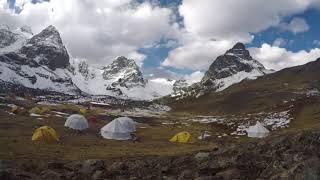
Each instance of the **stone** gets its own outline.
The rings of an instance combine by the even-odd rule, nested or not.
[[[100,170],[98,170],[94,172],[92,176],[92,179],[94,180],[98,180],[102,179],[102,178],[104,175],[104,171]]]
[[[87,174],[91,174],[98,170],[103,170],[105,167],[104,161],[102,160],[98,160],[90,159],[92,160],[87,160],[83,162],[81,167],[79,171],[80,173]]]
[[[186,170],[182,171],[182,172],[178,178],[178,180],[186,180],[190,179],[190,180],[194,178],[195,176],[195,172],[191,170]]]
[[[206,152],[200,152],[195,155],[195,159],[200,162],[207,161],[210,157],[210,153]]]
[[[46,170],[41,173],[41,178],[47,180],[62,180],[62,175],[54,171],[50,170]]]
[[[48,169],[63,169],[64,167],[64,163],[60,162],[48,162]]]

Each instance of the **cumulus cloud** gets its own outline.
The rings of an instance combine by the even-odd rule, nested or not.
[[[286,45],[287,43],[288,42],[284,39],[282,38],[279,38],[275,39],[272,45],[274,46],[281,47]]]
[[[284,48],[281,48],[276,46],[272,46],[268,44],[264,44],[259,48],[250,48],[249,50],[254,58],[259,60],[265,67],[270,69],[279,70],[288,67],[304,64],[308,62],[313,61],[320,57],[320,49],[318,48],[313,49],[309,51],[302,50],[297,52],[295,52],[289,51]]]
[[[230,48],[237,42],[250,43],[254,37],[252,34],[257,33],[272,27],[277,27],[281,23],[283,18],[292,15],[302,12],[315,5],[318,0],[304,0],[298,1],[286,0],[282,1],[274,0],[265,1],[259,0],[254,1],[250,0],[214,0],[184,0],[179,8],[179,13],[183,18],[184,30],[180,38],[181,45],[170,52],[168,56],[161,65],[171,67],[184,69],[184,68],[196,70],[208,68],[208,65],[219,55],[223,54],[226,50]],[[307,23],[299,18],[295,18],[285,27],[297,34],[298,33],[307,30]],[[281,46],[284,42],[279,39],[275,45]],[[229,42],[227,43],[220,43],[222,42]]]
[[[313,45],[318,46],[320,46],[320,40],[314,40],[313,43]]]
[[[250,43],[254,38],[253,34],[258,33],[271,27],[279,27],[284,30],[299,33],[307,31],[309,27],[305,20],[297,17],[287,23],[283,22],[284,17],[293,16],[312,7],[320,7],[319,0],[270,0],[266,1],[260,0],[183,0],[181,4],[170,7],[162,7],[157,1],[149,0],[139,4],[136,0],[109,0],[105,1],[73,0],[53,0],[34,4],[29,0],[16,0],[16,5],[21,11],[18,15],[8,8],[7,0],[0,0],[0,22],[9,24],[13,26],[21,26],[28,23],[36,34],[48,25],[53,24],[60,30],[63,40],[72,56],[87,59],[90,64],[105,65],[111,62],[115,56],[123,55],[136,60],[141,67],[147,55],[139,53],[139,48],[160,47],[173,48],[161,64],[161,67],[171,67],[179,69],[206,70],[215,59],[233,46],[237,42]],[[251,48],[252,53],[268,67],[276,69],[299,64],[304,60],[299,61],[295,57],[303,58],[308,60],[317,55],[318,49],[310,51],[291,52],[281,47],[288,43],[285,39],[277,38],[272,45],[265,44],[259,48]],[[182,22],[177,21],[177,12],[181,18]]]
[[[295,34],[305,32],[309,30],[310,28],[305,19],[301,18],[293,18],[289,23],[285,23],[285,22],[282,23],[278,26],[283,30],[290,31]]]
[[[52,1],[33,4],[30,0],[18,0],[16,5],[23,10],[18,14],[8,13],[1,11],[0,21],[18,26],[28,23],[32,27],[34,32],[37,33],[47,26],[51,24],[55,25],[61,33],[63,40],[72,56],[88,59],[90,63],[99,64],[103,65],[108,63],[116,56],[123,55],[137,59],[140,65],[146,56],[137,52],[139,48],[149,46],[156,43],[163,38],[168,38],[174,36],[175,32],[175,26],[172,20],[172,13],[171,9],[160,7],[148,2],[138,3],[132,0],[87,1],[69,0],[50,0]]]
[[[204,70],[208,69],[209,65],[214,61],[216,57],[222,54],[233,45],[233,42],[227,41],[205,41],[195,40],[194,42],[185,44],[182,46],[175,49],[170,52],[168,56],[161,65],[165,67],[171,67],[178,68],[183,69],[181,68],[196,70]]]
[[[214,1],[210,0],[185,0],[180,7],[179,11],[184,18],[184,23],[187,30],[198,34],[202,36],[213,38],[233,39],[235,38],[239,40],[250,40],[251,36],[250,33],[257,33],[270,27],[278,25],[283,17],[306,10],[314,0],[307,0],[297,1],[287,0],[283,1],[273,0],[265,1],[259,0],[255,1],[249,0],[218,0]],[[293,21],[293,25],[300,24],[301,19],[296,19]]]
[[[186,79],[186,80],[188,84],[192,84],[195,83],[200,82],[204,75],[204,73],[200,71],[196,71],[188,75],[186,75],[182,78]]]

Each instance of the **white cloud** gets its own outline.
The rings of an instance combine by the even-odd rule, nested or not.
[[[183,22],[176,22],[172,9],[177,7],[164,8],[160,6],[152,0],[140,4],[133,0],[107,0],[103,1],[73,0],[53,0],[46,2],[34,4],[29,0],[16,0],[17,4],[22,10],[20,14],[9,13],[5,0],[0,0],[0,22],[18,26],[30,24],[36,34],[48,25],[53,24],[60,30],[63,40],[69,51],[74,57],[85,58],[92,64],[108,64],[116,56],[123,55],[135,59],[140,66],[147,56],[136,51],[144,47],[175,47],[161,64],[162,67],[173,67],[179,69],[206,70],[216,57],[232,47],[237,42],[250,43],[253,39],[253,33],[257,33],[272,27],[281,27],[294,33],[306,32],[309,28],[305,20],[300,18],[294,18],[287,24],[281,23],[284,17],[292,16],[313,7],[319,7],[319,0],[270,0],[266,1],[262,0],[183,0],[178,9],[179,14],[183,17]],[[298,64],[303,60],[299,61],[294,58],[300,55],[311,59],[311,55],[317,54],[317,49],[309,52],[303,51],[294,53],[280,47],[284,45],[284,40],[276,39],[273,46],[264,45],[260,48],[252,48],[258,60],[262,60],[266,65],[276,69]],[[171,39],[165,44],[159,44],[164,39]],[[184,25],[179,28],[178,23],[182,23]],[[261,54],[264,52],[272,54]],[[272,60],[267,60],[268,56]]]
[[[301,18],[293,18],[289,23],[285,23],[285,22],[282,23],[278,26],[283,30],[290,31],[295,34],[305,32],[309,30],[310,28],[305,19]]]
[[[171,51],[166,59],[162,62],[162,66],[167,67],[182,68],[196,70],[204,70],[208,69],[209,65],[214,61],[217,56],[222,54],[233,45],[233,43],[228,41],[205,41],[195,40],[194,42],[186,44]]]
[[[275,46],[279,47],[284,46],[288,43],[287,42],[285,39],[281,38],[276,38],[278,39],[275,39],[272,45]]]
[[[284,48],[276,47],[277,46],[272,46],[268,44],[264,44],[259,48],[249,48],[251,54],[254,58],[259,60],[266,68],[278,70],[288,67],[304,64],[308,62],[313,61],[320,57],[320,49],[318,48],[313,49],[309,51],[302,50],[297,52],[295,52],[289,51]]]
[[[298,0],[300,1],[286,0],[281,1],[275,0],[270,0],[266,1],[260,0],[213,0],[184,0],[179,8],[180,15],[183,16],[183,22],[185,27],[180,35],[179,40],[181,45],[170,52],[168,56],[161,65],[182,69],[184,68],[196,70],[201,70],[206,69],[217,56],[223,54],[226,50],[230,48],[237,42],[250,43],[253,38],[252,33],[257,33],[272,27],[278,27],[283,18],[292,15],[302,12],[315,5],[320,0]],[[303,20],[295,18],[289,25],[291,31],[298,33],[306,30],[306,22],[304,25]],[[277,41],[278,45],[283,45],[283,42]],[[222,44],[220,42],[229,42]]]
[[[216,1],[208,0],[184,0],[179,10],[184,19],[184,23],[186,27],[187,31],[211,38],[236,39],[240,42],[240,39],[245,39],[250,40],[251,36],[250,33],[257,33],[270,27],[278,25],[283,17],[304,11],[309,7],[314,0],[301,0],[297,1],[289,0],[284,0],[280,1],[276,0],[267,0],[269,1],[257,0],[254,1],[250,0],[214,0]]]
[[[195,83],[200,82],[204,75],[204,73],[200,71],[196,71],[188,75],[187,75],[184,76],[184,80],[185,78],[188,84],[192,84]]]
[[[314,40],[313,43],[313,45],[318,46],[320,46],[320,40]]]
[[[47,2],[33,4],[30,0],[20,0],[16,3],[22,10],[20,14],[9,14],[1,10],[0,21],[18,26],[28,23],[36,34],[47,26],[51,24],[55,25],[62,35],[63,40],[71,54],[75,57],[84,58],[88,59],[90,63],[107,65],[115,56],[121,55],[137,58],[140,65],[145,56],[141,54],[137,53],[137,49],[155,44],[162,38],[169,38],[175,36],[175,25],[172,24],[172,13],[171,9],[156,6],[152,3],[147,2],[140,4],[134,2],[134,0],[112,0],[104,1],[54,0]],[[4,4],[2,0],[0,4]]]
[[[135,62],[136,62],[138,66],[142,67],[144,59],[146,58],[146,55],[136,52],[132,52],[128,54],[127,57],[131,59],[135,60]]]

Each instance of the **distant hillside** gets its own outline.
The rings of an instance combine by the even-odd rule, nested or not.
[[[197,98],[193,97],[189,97],[178,101],[171,97],[167,97],[162,100],[173,108],[173,112],[187,112],[195,114],[212,114],[247,113],[274,110],[278,108],[289,108],[291,107],[286,107],[285,102],[292,101],[299,99],[303,100],[307,97],[315,94],[319,94],[320,86],[320,58],[315,61],[299,66],[284,69],[274,73],[259,77],[255,80],[245,80],[238,84],[233,85],[221,92],[211,92]]]

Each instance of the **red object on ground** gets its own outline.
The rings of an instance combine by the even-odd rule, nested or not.
[[[89,119],[89,123],[92,123],[93,124],[97,123],[97,118],[95,117],[90,117]]]

